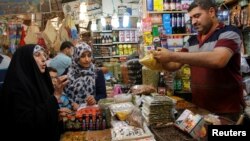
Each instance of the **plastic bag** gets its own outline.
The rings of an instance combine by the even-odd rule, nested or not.
[[[141,112],[138,108],[134,108],[131,113],[130,113],[126,119],[126,122],[131,126],[133,126],[141,128],[143,127],[143,118]]]
[[[250,68],[246,60],[246,58],[242,57],[241,58],[241,72],[245,73],[249,73],[250,72]]]
[[[150,94],[156,92],[156,90],[153,86],[149,85],[136,85],[132,86],[130,90],[131,90],[131,93],[136,95],[137,94]]]
[[[138,61],[141,63],[141,64],[152,70],[156,70],[159,71],[163,70],[162,64],[161,64],[155,60],[152,53],[150,53],[148,54]]]

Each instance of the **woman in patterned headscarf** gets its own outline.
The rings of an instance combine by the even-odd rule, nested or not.
[[[67,86],[65,88],[65,92],[68,96],[70,100],[72,103],[73,109],[77,110],[81,104],[94,105],[99,99],[106,98],[106,89],[104,75],[101,69],[95,67],[95,66],[92,62],[92,51],[90,47],[90,46],[85,43],[78,43],[74,49],[73,59],[73,63],[72,64],[69,68],[67,74],[69,78],[69,82]]]

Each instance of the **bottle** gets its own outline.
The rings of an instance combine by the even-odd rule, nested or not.
[[[112,43],[112,39],[113,40],[111,36],[111,35],[108,36],[109,42],[110,43]]]
[[[181,6],[181,0],[176,0],[176,10],[179,11],[182,9]]]
[[[96,115],[95,126],[95,130],[100,130],[100,121],[99,114]]]
[[[102,121],[101,124],[103,130],[106,129],[107,125],[106,120],[106,115],[103,111],[102,117]]]
[[[166,86],[164,76],[164,72],[161,72],[159,76],[159,79],[157,89],[158,94],[163,95],[167,94],[166,93]]]
[[[177,71],[174,78],[174,91],[181,91],[182,89],[182,85],[181,72],[179,71]]]
[[[88,128],[89,126],[88,130],[93,130],[93,118],[91,113],[89,116],[89,125]]]
[[[87,130],[86,121],[86,114],[83,114],[82,119],[82,130],[85,131]]]
[[[102,42],[100,43],[104,44],[106,42],[105,39],[104,35],[102,35],[101,40]]]
[[[181,16],[181,32],[184,33],[186,32],[185,20],[184,13],[182,13]]]
[[[171,0],[170,3],[170,10],[172,11],[176,10],[176,0]]]
[[[113,42],[117,42],[116,37],[116,35],[113,31]]]
[[[104,39],[105,39],[105,43],[108,43],[109,41],[107,34]]]
[[[98,35],[97,40],[97,44],[101,44],[101,37],[102,36]]]
[[[121,44],[118,46],[119,50],[119,55],[124,55],[123,45]]]
[[[176,22],[176,33],[182,33],[182,15],[180,12],[178,15],[177,13]]]
[[[170,9],[170,0],[164,0],[163,3],[164,11],[169,11]]]
[[[177,25],[175,24],[177,24],[176,20],[177,22],[176,15],[177,14],[173,13],[171,15],[171,19],[172,33],[175,34],[176,34],[176,29]]]

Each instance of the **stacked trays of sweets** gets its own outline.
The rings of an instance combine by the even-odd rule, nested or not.
[[[161,96],[157,95],[159,96],[148,96],[144,97],[143,102],[142,110],[142,114],[147,124],[147,125],[151,125],[166,124],[174,121],[174,105],[175,105],[172,99],[171,99],[166,96]]]

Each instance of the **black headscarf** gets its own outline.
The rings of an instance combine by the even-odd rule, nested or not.
[[[53,94],[54,91],[52,82],[48,72],[47,67],[44,73],[41,73],[35,60],[33,56],[33,51],[36,45],[32,44],[18,48],[14,54],[7,72],[3,86],[3,90],[1,94],[0,102],[2,111],[0,125],[5,125],[3,129],[6,133],[6,135],[10,133],[16,137],[20,140],[39,140],[54,141],[59,140],[59,130],[58,113],[57,111],[59,107],[56,99]],[[10,137],[8,135],[8,140]]]

